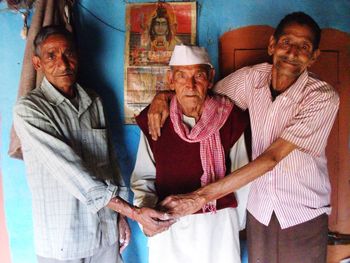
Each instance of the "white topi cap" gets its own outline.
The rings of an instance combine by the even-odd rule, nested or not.
[[[173,51],[169,64],[169,66],[182,66],[191,65],[202,64],[206,64],[213,68],[213,67],[210,61],[209,56],[205,48],[204,47],[192,46],[180,45],[176,45]]]

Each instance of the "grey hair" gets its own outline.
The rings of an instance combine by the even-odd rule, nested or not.
[[[71,41],[73,45],[75,45],[74,38],[73,34],[67,30],[64,26],[58,25],[49,25],[51,26],[46,26],[42,27],[36,36],[33,42],[34,46],[34,54],[38,56],[40,55],[40,47],[41,45],[49,36],[54,35],[61,35]]]

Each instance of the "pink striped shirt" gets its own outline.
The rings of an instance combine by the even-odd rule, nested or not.
[[[325,151],[327,140],[338,110],[339,98],[335,90],[327,83],[319,80],[306,71],[302,73],[295,83],[272,102],[270,87],[272,65],[264,63],[238,70],[225,78],[216,85],[215,91],[231,98],[241,109],[249,109],[252,133],[252,154],[254,159],[264,152],[276,139],[282,138],[298,146],[298,149],[294,150],[286,157],[272,170],[254,181],[250,191],[247,209],[261,224],[268,225],[273,211],[274,211],[282,228],[287,228],[310,220],[324,213],[330,214],[330,188]]]

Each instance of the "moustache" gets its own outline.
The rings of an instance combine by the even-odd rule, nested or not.
[[[61,76],[71,75],[75,74],[75,71],[71,69],[67,69],[65,70],[62,72],[61,72],[58,74],[56,75]]]
[[[300,61],[296,59],[291,59],[286,56],[281,56],[281,60],[284,62],[297,66],[300,65]]]

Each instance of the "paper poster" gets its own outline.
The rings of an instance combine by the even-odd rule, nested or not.
[[[168,89],[168,85],[166,75],[170,58],[175,45],[180,44],[189,44],[194,45],[196,42],[196,2],[173,2],[169,3],[161,2],[157,3],[136,3],[127,5],[126,14],[126,20],[127,30],[126,34],[124,90],[125,123],[130,124],[135,123],[134,117],[139,114],[142,109],[149,104],[156,93],[161,90]]]

